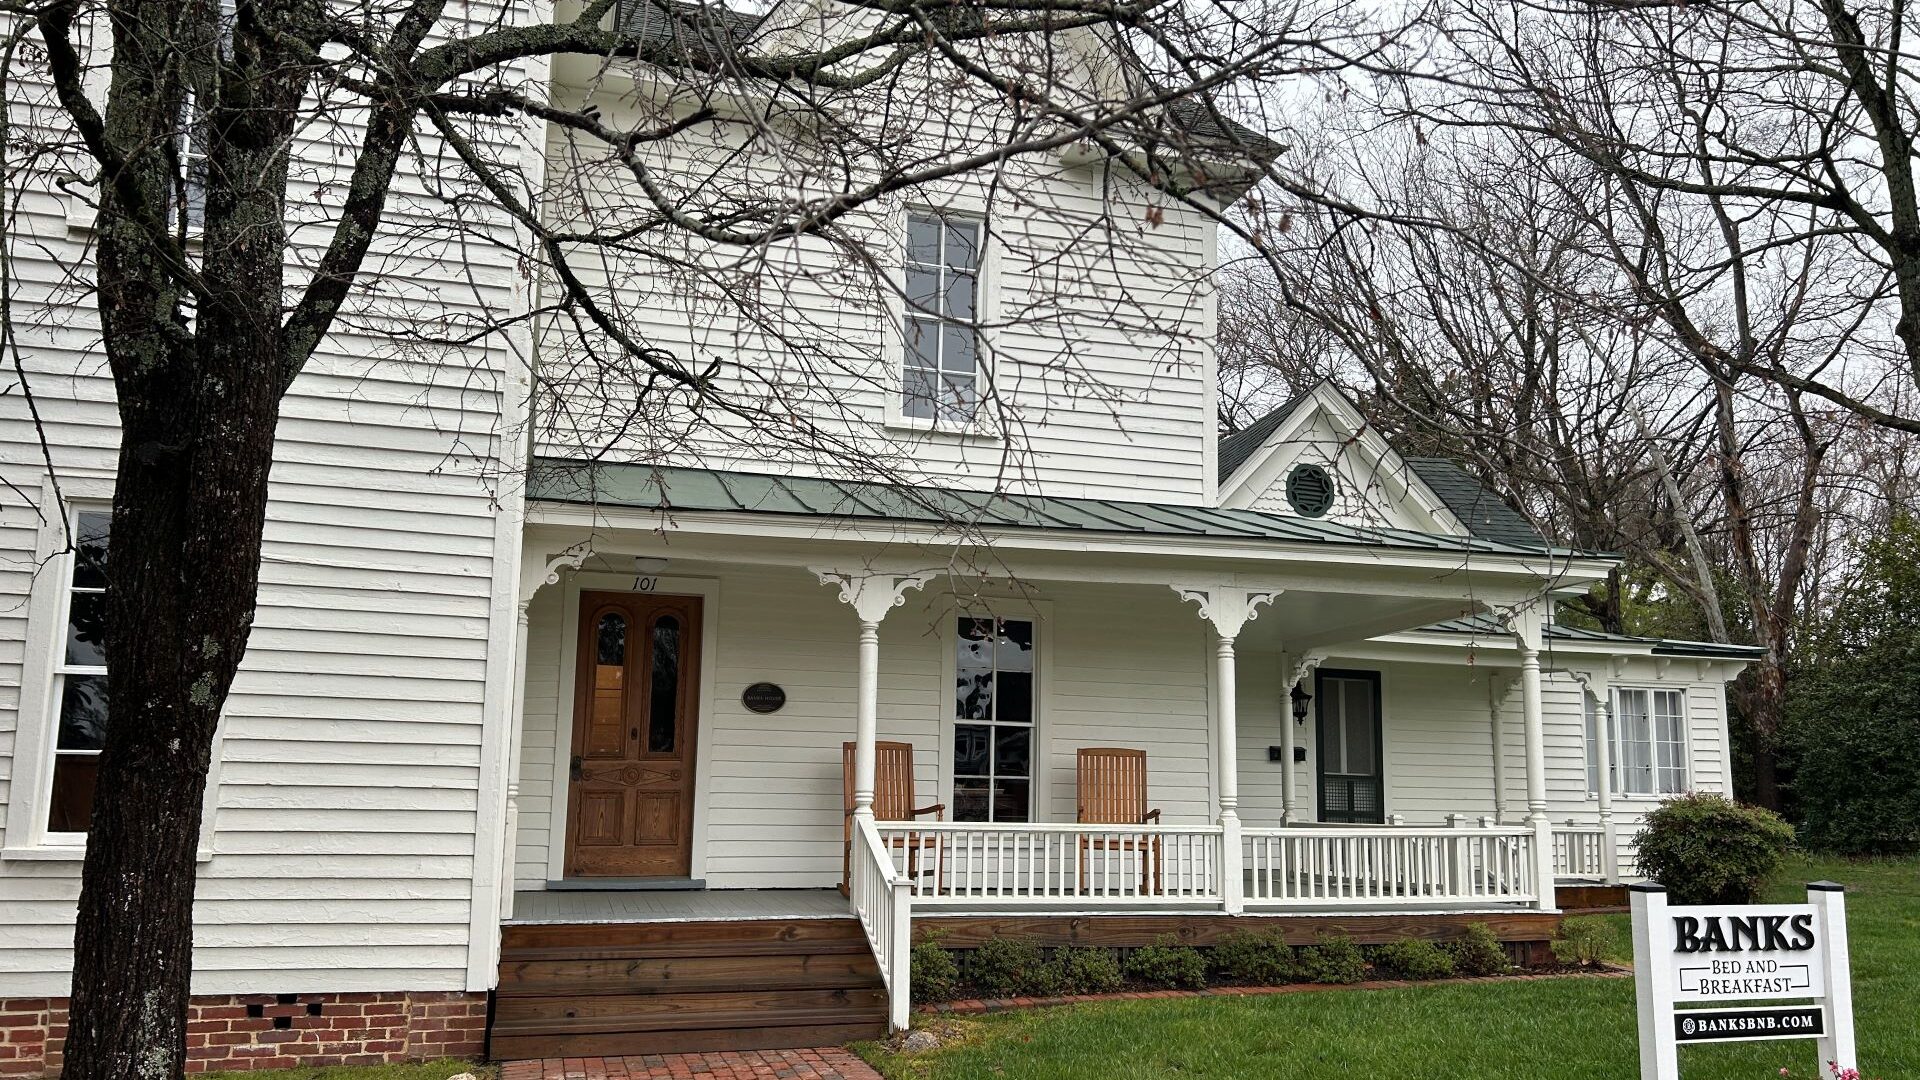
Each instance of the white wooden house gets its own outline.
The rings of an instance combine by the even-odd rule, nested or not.
[[[196,1066],[480,1051],[504,1056],[834,1042],[906,1023],[905,946],[934,927],[959,946],[997,932],[1128,946],[1171,931],[1202,942],[1236,927],[1445,936],[1476,920],[1523,944],[1550,935],[1562,887],[1631,875],[1634,825],[1665,794],[1730,787],[1724,686],[1752,656],[1743,648],[1606,636],[1550,624],[1550,597],[1602,579],[1613,558],[1555,547],[1456,464],[1397,455],[1337,391],[1317,387],[1226,439],[1215,431],[1211,222],[1172,202],[1132,243],[1135,293],[1159,289],[1161,336],[1007,325],[963,365],[919,350],[902,309],[791,285],[796,304],[831,311],[842,340],[869,344],[835,414],[910,453],[923,479],[911,486],[864,484],[752,451],[738,433],[665,460],[638,438],[593,454],[528,406],[529,356],[567,393],[579,343],[560,330],[396,362],[379,341],[340,331],[296,383],[279,436],[257,626],[224,720],[207,800],[196,916]],[[64,291],[59,266],[85,266],[91,218],[65,185],[28,179],[11,244],[20,350],[48,435],[45,455],[20,396],[0,396],[0,836],[0,1015],[36,1016],[44,1041],[0,1062],[0,1074],[55,1067],[104,669],[87,631],[118,441],[94,317]],[[1074,209],[1154,195],[1073,154],[1032,162],[1017,206],[967,178],[872,213],[901,274],[962,281],[976,311],[1036,303]],[[1079,823],[1076,752],[1093,746],[1144,750],[1153,824]],[[436,269],[470,302],[511,317],[534,302],[508,251],[474,245],[466,265]],[[944,821],[878,822],[870,812],[877,741],[910,743],[918,802],[944,804]],[[972,422],[967,387],[988,382],[1042,422],[1004,431]],[[1048,362],[1064,337],[1118,397],[1076,396]],[[663,342],[720,332],[663,293],[630,298],[657,306]],[[435,200],[412,175],[397,196],[396,229],[430,219]],[[558,98],[602,93],[564,59],[550,73]],[[529,157],[591,169],[560,135]],[[843,791],[846,742],[854,743],[851,815]],[[1011,446],[1024,462],[1016,485],[999,468]],[[450,456],[448,435],[483,452]]]

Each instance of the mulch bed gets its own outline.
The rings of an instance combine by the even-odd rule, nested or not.
[[[1349,984],[1292,984],[1281,986],[1226,986],[1192,990],[1164,989],[1050,997],[1026,997],[1002,999],[967,999],[915,1005],[915,1011],[924,1014],[953,1015],[976,1015],[1014,1010],[1110,1001],[1252,996],[1331,991],[1388,989],[1450,983],[1463,984],[1550,980],[1570,978],[1628,978],[1633,974],[1629,968],[1610,966],[1604,968],[1432,980],[1372,980]]]

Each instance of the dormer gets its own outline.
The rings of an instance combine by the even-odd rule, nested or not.
[[[1259,418],[1241,431],[1221,438],[1218,453],[1219,507],[1249,509],[1354,525],[1464,536],[1527,545],[1545,543],[1525,518],[1458,464],[1442,458],[1404,456],[1397,452],[1343,393],[1325,381]]]

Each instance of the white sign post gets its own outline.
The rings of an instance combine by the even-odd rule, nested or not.
[[[1817,1039],[1817,1075],[1825,1075],[1828,1061],[1843,1069],[1856,1067],[1843,888],[1831,882],[1809,883],[1807,904],[1670,907],[1663,887],[1647,883],[1630,886],[1642,1080],[1679,1080],[1677,1048],[1680,1043],[1793,1039]],[[1800,1002],[1792,1005],[1755,1005],[1785,999]],[[1681,1007],[1735,1004],[1739,1007]]]

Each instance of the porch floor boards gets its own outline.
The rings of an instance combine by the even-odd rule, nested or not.
[[[654,922],[701,922],[846,918],[849,914],[847,899],[834,889],[718,889],[675,891],[639,890],[532,890],[515,892],[513,915],[506,922],[510,925],[587,924]]]

